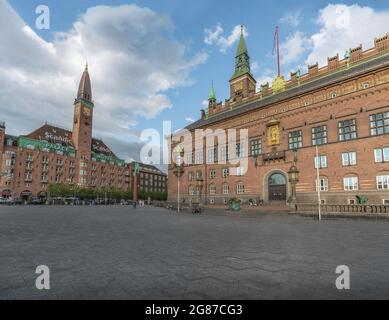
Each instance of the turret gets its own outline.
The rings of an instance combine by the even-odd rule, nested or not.
[[[79,185],[86,185],[88,180],[87,179],[88,173],[87,169],[89,166],[89,160],[91,159],[92,139],[93,112],[94,106],[92,99],[92,94],[91,85],[88,68],[87,64],[81,78],[76,98],[74,104],[74,115],[72,135],[72,140],[76,150],[77,164],[78,165],[77,172],[80,176],[78,178]]]
[[[255,95],[256,81],[251,73],[250,63],[250,59],[245,39],[243,30],[243,26],[241,26],[241,34],[238,46],[236,53],[235,62],[235,71],[230,81],[230,92],[232,101],[235,101],[239,99],[249,97]]]
[[[217,103],[217,101],[215,92],[214,88],[213,81],[212,81],[210,93],[208,100],[209,104],[208,102],[208,107],[211,108],[215,107]]]

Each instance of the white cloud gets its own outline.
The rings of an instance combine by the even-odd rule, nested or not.
[[[115,7],[99,6],[90,8],[78,18],[70,30],[56,34],[52,42],[47,42],[37,35],[20,17],[6,1],[0,1],[0,90],[0,108],[1,120],[7,121],[9,133],[24,134],[36,128],[45,120],[67,127],[71,127],[73,108],[72,104],[85,62],[89,61],[89,66],[95,103],[94,130],[97,136],[126,140],[137,132],[130,127],[136,125],[135,115],[150,118],[154,117],[164,110],[171,107],[171,102],[166,94],[168,90],[191,84],[190,72],[207,59],[207,55],[201,52],[192,57],[187,58],[187,47],[174,39],[174,25],[170,19],[147,8],[142,8],[135,5],[124,5]]]
[[[285,42],[281,43],[280,48],[281,61],[280,62],[284,65],[297,62],[303,55],[310,48],[311,44],[311,40],[305,36],[302,32],[296,31],[293,35],[287,38]]]
[[[195,121],[195,120],[189,117],[185,118],[185,121],[192,123],[196,122]]]
[[[294,11],[292,12],[287,12],[280,20],[280,22],[288,25],[294,28],[298,27],[300,23],[300,19],[301,13],[300,11]]]
[[[298,62],[301,63],[304,57],[306,64],[313,64],[317,62],[322,66],[327,64],[327,57],[331,57],[339,53],[340,59],[344,58],[344,54],[347,49],[363,44],[364,50],[374,46],[374,38],[382,36],[388,32],[387,21],[389,21],[389,11],[377,11],[372,8],[355,4],[349,6],[341,4],[331,4],[320,10],[316,22],[321,29],[316,33],[309,35],[297,30],[293,35],[289,37],[280,45],[281,55],[281,63],[285,65]]]
[[[241,31],[241,25],[236,25],[233,29],[229,36],[224,36],[224,31],[220,23],[218,23],[214,29],[210,28],[206,28],[204,31],[204,42],[208,45],[214,45],[219,48],[220,52],[224,53],[231,47],[240,39]],[[247,37],[248,33],[246,28],[244,28],[243,31],[244,36]]]
[[[251,70],[254,74],[255,73],[259,71],[259,63],[257,61],[253,61],[251,64]]]
[[[331,57],[339,53],[341,59],[347,49],[362,44],[365,49],[372,47],[375,36],[376,37],[382,36],[388,32],[389,11],[377,11],[372,8],[355,4],[349,6],[341,4],[330,4],[319,12],[317,22],[321,28],[319,32],[311,36],[311,39],[313,47],[306,61],[309,64],[319,62],[320,65],[325,65],[327,62],[327,57]]]
[[[276,66],[275,64],[274,69],[268,68],[262,70],[261,74],[256,78],[257,82],[257,89],[259,89],[261,85],[268,83],[271,85],[276,76],[277,72],[276,71]]]

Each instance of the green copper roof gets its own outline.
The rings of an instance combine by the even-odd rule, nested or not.
[[[240,39],[236,54],[236,58],[237,57],[245,53],[246,54],[248,55],[248,52],[244,36],[243,31],[243,26],[242,26]]]
[[[235,70],[234,74],[231,79],[231,80],[238,77],[248,73],[251,74],[250,65],[250,59],[247,48],[244,36],[243,30],[243,26],[242,26],[240,39],[237,50],[235,61]]]
[[[209,100],[216,100],[216,95],[215,93],[213,81],[212,82],[211,89],[209,97]]]

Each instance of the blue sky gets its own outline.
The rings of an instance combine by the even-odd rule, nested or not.
[[[148,109],[147,113],[134,114],[134,105],[126,109],[125,102],[121,108],[108,111],[117,118],[126,118],[134,133],[146,128],[162,129],[162,120],[172,120],[174,129],[181,128],[189,124],[189,119],[198,120],[203,101],[208,97],[211,81],[214,81],[218,100],[228,99],[229,93],[228,81],[233,73],[235,52],[237,43],[228,38],[236,26],[244,24],[248,33],[247,41],[254,75],[259,81],[269,81],[276,73],[275,57],[271,56],[275,25],[279,24],[281,29],[280,38],[282,49],[282,73],[288,78],[289,72],[300,67],[304,71],[307,62],[324,61],[327,55],[334,55],[339,51],[341,58],[345,49],[361,44],[372,46],[374,36],[384,35],[389,29],[384,22],[389,16],[389,3],[384,1],[342,1],[331,7],[329,1],[245,1],[199,0],[193,1],[173,0],[143,1],[91,0],[43,1],[51,9],[51,27],[48,31],[35,29],[35,9],[42,1],[10,0],[9,3],[25,23],[40,37],[48,43],[52,42],[55,34],[59,32],[69,32],[73,27],[73,23],[85,14],[87,9],[98,5],[115,6],[132,3],[141,8],[150,8],[155,15],[169,18],[172,29],[160,33],[170,41],[177,42],[185,51],[180,57],[192,66],[185,69],[186,75],[177,83],[164,86],[159,85],[159,89],[149,94],[163,95],[166,103],[171,108],[162,108],[154,113]],[[123,157],[134,157],[120,148],[125,148],[124,140],[136,141],[136,135],[125,132],[108,133],[110,125],[97,124],[97,134],[109,138],[115,144],[116,152]],[[340,32],[333,29],[333,12],[337,13],[338,8],[345,8],[349,11],[350,19]],[[93,57],[90,51],[87,58],[91,60],[90,71],[93,85],[95,75],[102,66],[93,65]],[[128,83],[123,83],[123,79],[117,79],[118,85],[123,86],[137,87],[139,75],[135,79],[125,78]],[[106,106],[99,105],[99,95],[95,95],[97,113]],[[207,36],[216,31],[218,25],[219,31],[212,40],[205,41]],[[128,41],[136,37],[133,29],[129,29]],[[72,114],[72,96],[68,96],[67,103]],[[137,97],[137,108],[142,109],[142,98]],[[51,116],[46,111],[42,118],[50,120]],[[178,70],[176,74],[170,74],[171,77],[180,76]],[[334,38],[334,44],[329,44],[330,37]],[[38,126],[35,119],[30,125]],[[147,19],[139,23],[150,23]],[[12,127],[20,129],[13,122]],[[354,28],[354,24],[359,24],[359,28]],[[114,103],[120,103],[119,97]],[[132,101],[130,96],[125,98]],[[101,93],[101,88],[96,93]],[[152,87],[152,83],[146,83]]]

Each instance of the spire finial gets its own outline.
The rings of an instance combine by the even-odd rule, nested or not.
[[[88,62],[86,62],[85,69],[85,71],[88,71]]]
[[[244,31],[244,26],[245,25],[241,24],[241,35],[243,35]]]
[[[214,88],[214,83],[212,79],[211,86],[211,87],[209,99],[211,101],[216,101],[216,96]]]

